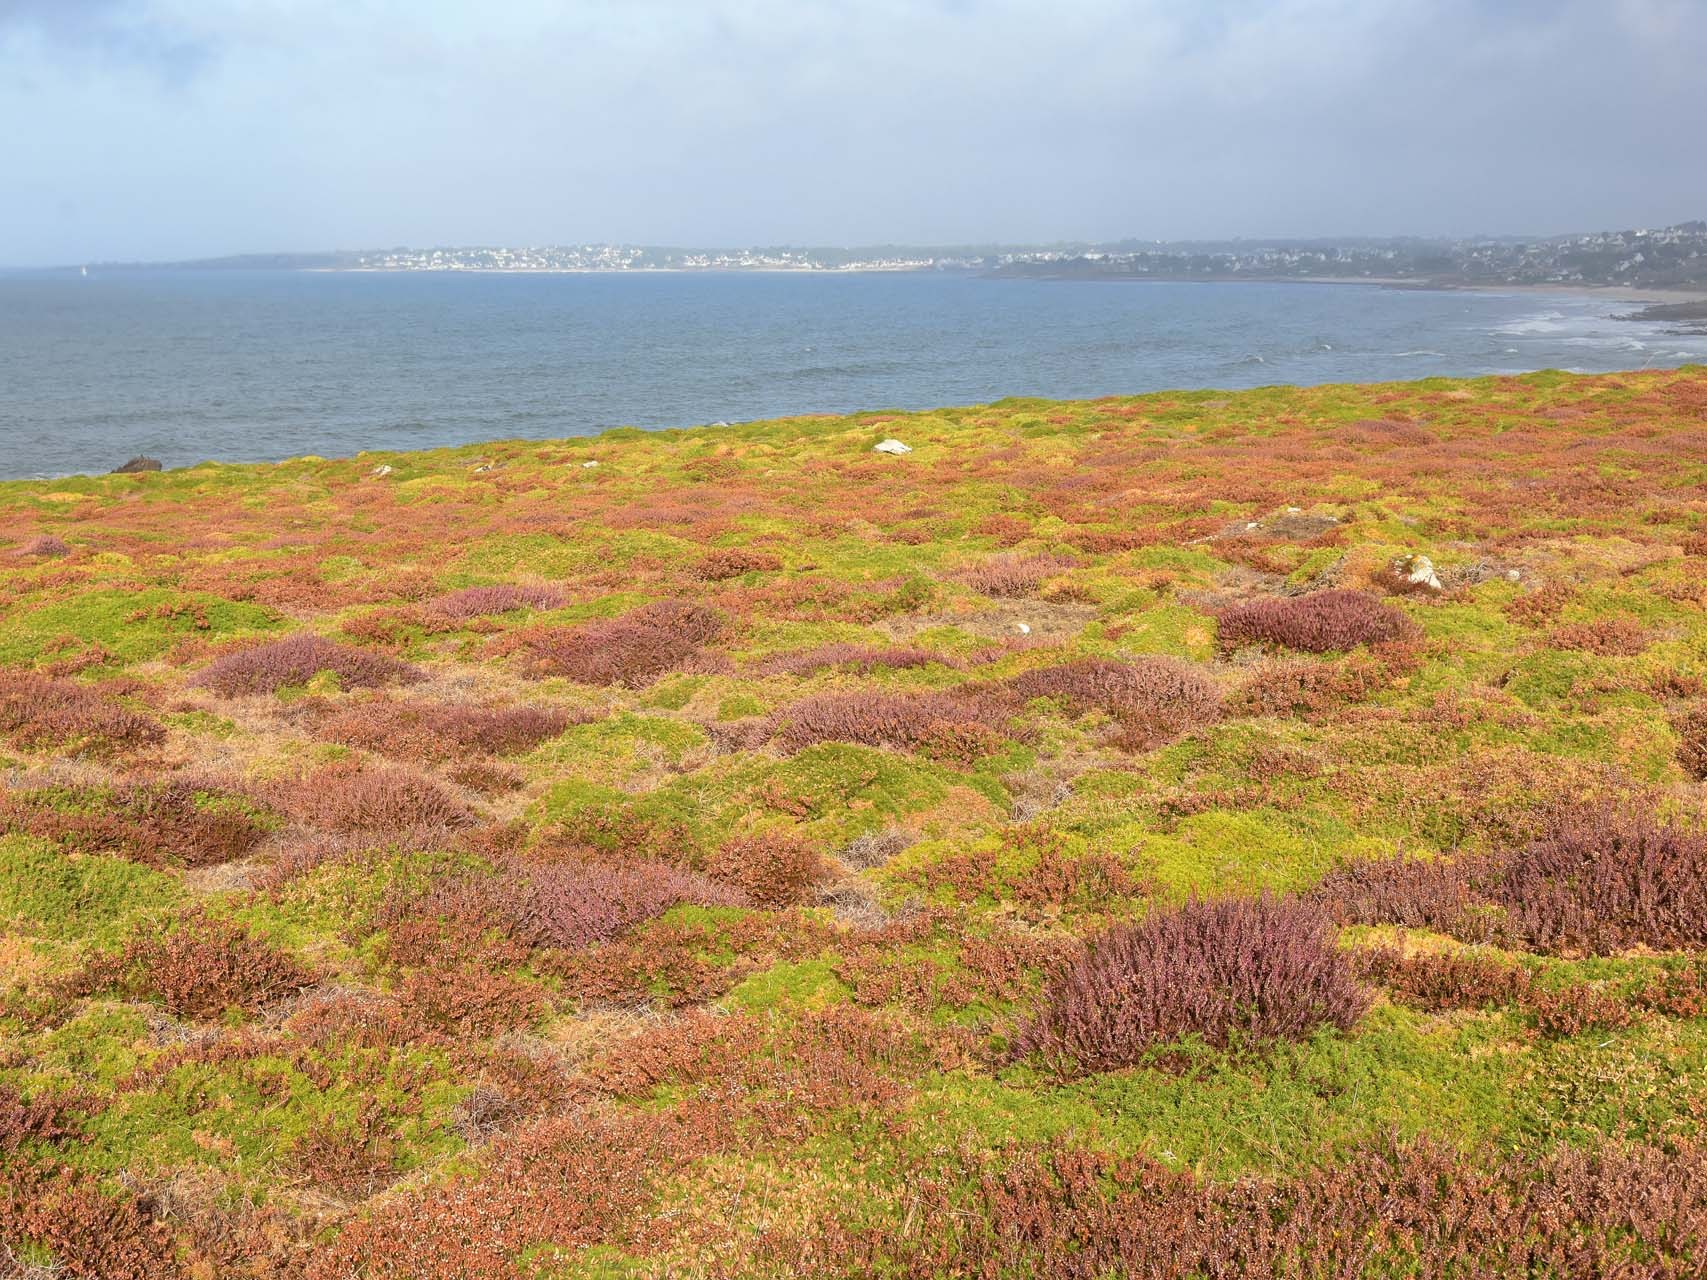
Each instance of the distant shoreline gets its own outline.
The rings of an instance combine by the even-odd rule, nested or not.
[[[417,269],[413,268],[316,266],[253,269],[295,274],[419,276],[607,276],[612,277],[701,275],[833,276],[923,274],[959,274],[998,281],[1077,282],[1121,284],[1262,284],[1355,285],[1436,292],[1589,294],[1623,302],[1658,300],[1686,303],[1707,302],[1707,289],[1697,287],[1639,286],[1580,283],[1469,282],[1408,277],[1320,276],[1278,276],[1210,277],[1206,276],[1021,274],[966,268],[898,266],[864,266],[844,268],[756,267],[638,267],[629,269],[550,267]],[[104,269],[116,273],[175,273],[194,268],[164,267],[120,267]]]

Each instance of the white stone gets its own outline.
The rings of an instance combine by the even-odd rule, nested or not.
[[[913,448],[896,439],[890,438],[882,441],[875,446],[873,451],[896,455],[910,453]]]
[[[1410,584],[1424,586],[1432,590],[1442,590],[1442,585],[1431,559],[1425,555],[1415,555],[1408,560],[1406,580]]]

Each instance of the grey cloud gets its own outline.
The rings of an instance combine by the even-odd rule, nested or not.
[[[156,14],[144,0],[0,0],[0,58],[10,52],[17,57],[20,38],[34,37],[38,48],[51,57],[123,67],[141,67],[156,73],[165,84],[180,85],[206,65],[214,53],[211,43],[196,37],[183,23]]]
[[[1707,4],[1689,0],[698,0],[522,0],[481,7],[445,0],[106,0],[72,5],[0,0],[0,74],[0,115],[21,110],[44,122],[41,137],[0,138],[0,165],[40,198],[0,209],[0,243],[49,260],[371,244],[616,239],[677,243],[830,242],[1560,230],[1684,219],[1707,211]],[[57,226],[50,200],[140,211],[125,224]],[[169,94],[145,83],[172,47],[188,51]],[[98,164],[54,139],[110,133]]]

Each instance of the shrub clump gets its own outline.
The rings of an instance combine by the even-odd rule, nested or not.
[[[115,954],[95,959],[71,984],[80,995],[109,989],[133,998],[157,999],[173,1016],[203,1019],[216,1018],[232,1006],[250,1013],[289,993],[313,984],[315,976],[291,957],[232,921],[211,917],[196,908],[175,921],[137,933]]]
[[[747,902],[741,893],[702,876],[652,859],[614,863],[574,858],[562,861],[532,862],[514,857],[504,860],[496,874],[461,873],[440,878],[423,890],[389,892],[369,924],[386,931],[390,958],[399,964],[458,963],[477,960],[487,964],[518,964],[536,947],[574,951],[609,941],[677,905],[740,906]]]
[[[1547,639],[1552,647],[1586,652],[1598,656],[1632,656],[1640,653],[1650,645],[1652,638],[1640,624],[1630,618],[1607,618],[1587,622],[1567,624],[1556,628]]]
[[[1667,950],[1707,946],[1707,838],[1641,815],[1633,816],[1606,808],[1571,811],[1554,818],[1546,832],[1517,850],[1445,860],[1377,859],[1340,868],[1325,877],[1313,895],[1343,923],[1385,923],[1428,928],[1474,942],[1503,941],[1551,954],[1609,954],[1639,946]]]
[[[632,927],[686,902],[706,906],[743,906],[743,895],[699,875],[654,861],[613,864],[593,862],[542,863],[527,867],[520,883],[507,897],[518,930],[535,944],[574,950],[614,939]]]
[[[1303,1039],[1322,1026],[1351,1027],[1367,1007],[1368,991],[1357,981],[1349,957],[1335,948],[1335,932],[1325,913],[1303,902],[1268,898],[1192,901],[1177,909],[1157,911],[1138,923],[1116,926],[1088,945],[1079,958],[1049,983],[1041,1012],[1022,1032],[1016,1044],[1021,1053],[1039,1053],[1057,1072],[1072,1074],[1116,1070],[1149,1061],[1159,1049],[1193,1035],[1218,1048]]]
[[[523,608],[546,610],[557,608],[565,603],[565,595],[560,588],[547,584],[495,584],[461,589],[437,597],[425,604],[426,611],[450,621],[459,622],[482,616],[497,614]]]
[[[26,749],[57,748],[65,752],[85,751],[96,755],[161,745],[166,738],[165,729],[150,717],[131,711],[94,688],[33,673],[0,671],[0,732],[16,746]]]
[[[827,644],[799,653],[777,655],[757,663],[753,669],[757,675],[767,676],[781,674],[805,676],[830,667],[865,676],[878,669],[912,669],[935,663],[957,668],[960,664],[954,657],[915,647],[902,646],[884,647],[845,642]]]
[[[808,842],[781,832],[766,832],[732,838],[708,857],[704,871],[709,878],[735,890],[758,907],[779,908],[799,903],[828,874],[824,861]]]
[[[1707,781],[1707,703],[1690,708],[1678,715],[1672,724],[1678,740],[1676,753],[1679,764],[1692,779]]]
[[[1274,658],[1261,662],[1230,696],[1229,708],[1234,714],[1258,717],[1298,717],[1310,720],[1325,718],[1349,704],[1361,702],[1421,665],[1421,645],[1413,640],[1378,643],[1369,650],[1328,661],[1294,658]]]
[[[1426,860],[1401,857],[1362,860],[1328,871],[1311,895],[1343,924],[1391,924],[1440,932],[1474,942],[1489,942],[1503,937],[1504,914],[1482,891],[1495,863],[1490,858],[1468,855],[1456,858]]]
[[[1675,1147],[1641,1146],[1614,1139],[1587,1149],[1567,1142],[1548,1152],[1475,1150],[1426,1138],[1404,1143],[1390,1138],[1354,1145],[1331,1163],[1279,1178],[1208,1179],[1148,1158],[1099,1153],[1078,1142],[1022,1143],[921,1168],[908,1178],[921,1206],[903,1235],[893,1231],[866,1246],[879,1257],[896,1259],[907,1275],[1021,1276],[1068,1280],[1110,1277],[1260,1277],[1277,1280],[1332,1276],[1535,1277],[1643,1276],[1646,1280],[1681,1280],[1698,1272],[1702,1223],[1707,1217],[1707,1148],[1688,1140]]]
[[[1125,663],[1102,659],[1083,659],[1022,673],[1008,681],[1008,688],[1022,699],[1053,698],[1075,712],[1098,709],[1115,718],[1122,727],[1122,738],[1136,748],[1156,745],[1220,720],[1223,702],[1217,686],[1208,676],[1189,664],[1162,655]]]
[[[43,533],[36,536],[22,544],[14,550],[13,554],[20,558],[35,558],[42,559],[62,557],[71,554],[71,547],[57,536]]]
[[[451,1034],[484,1037],[534,1022],[547,1010],[548,1002],[542,987],[511,975],[476,967],[454,968],[425,968],[408,975],[400,989],[400,1003],[406,1022]]]
[[[1508,861],[1490,887],[1492,896],[1504,906],[1515,931],[1533,948],[1554,953],[1576,951],[1602,955],[1640,945],[1667,950],[1707,945],[1707,839],[1644,817],[1630,817],[1604,809],[1565,817],[1550,832]]]
[[[398,765],[362,770],[334,764],[317,771],[300,782],[285,788],[279,803],[304,821],[329,831],[369,835],[427,831],[471,825],[474,815],[435,780]]]
[[[741,548],[720,548],[710,552],[691,568],[692,575],[702,581],[719,582],[755,572],[772,572],[782,568],[781,558],[771,553]]]
[[[630,612],[620,618],[564,628],[534,628],[513,633],[499,640],[495,653],[520,652],[526,673],[535,678],[562,677],[584,684],[645,688],[670,671],[715,661],[702,647],[722,634],[725,625],[721,614],[704,606],[678,601],[661,601]]]
[[[1352,649],[1359,645],[1408,640],[1419,632],[1414,622],[1396,608],[1367,593],[1348,590],[1330,590],[1297,597],[1271,597],[1231,606],[1218,616],[1218,635],[1221,648],[1227,651],[1258,644],[1269,644],[1304,652],[1321,653]]]
[[[980,594],[1001,598],[1015,598],[1033,595],[1046,580],[1075,566],[1075,562],[1066,558],[1048,555],[999,555],[991,558],[963,572],[960,576],[964,583]]]
[[[459,704],[375,700],[338,709],[318,726],[317,732],[326,739],[396,758],[435,763],[459,759],[470,753],[501,755],[526,751],[562,733],[571,723],[584,722],[591,717],[573,715],[565,710],[524,705],[498,708]]]
[[[210,866],[241,858],[264,839],[270,828],[263,814],[250,803],[197,780],[181,779],[160,783],[126,783],[104,788],[84,787],[41,788],[0,796],[0,831],[18,831],[52,840],[84,853],[114,853],[148,865]]]
[[[785,750],[797,751],[818,742],[835,741],[909,751],[950,738],[955,731],[969,727],[989,731],[1002,729],[1006,717],[993,702],[942,693],[903,695],[861,691],[819,695],[800,700],[772,716],[771,733]]]
[[[1353,962],[1361,977],[1385,987],[1404,1003],[1430,1011],[1482,1008],[1515,1004],[1528,996],[1533,986],[1530,971],[1479,951],[1405,953],[1394,947],[1378,946],[1352,951]]]
[[[321,672],[333,672],[343,689],[417,683],[426,677],[411,664],[353,646],[340,644],[312,635],[299,635],[229,653],[211,662],[194,682],[224,696],[267,694],[287,686],[305,684]]]

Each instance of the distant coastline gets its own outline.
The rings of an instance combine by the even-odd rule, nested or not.
[[[1707,295],[1707,220],[1654,229],[1635,229],[1533,239],[1516,237],[1308,239],[908,246],[692,248],[601,243],[534,246],[462,246],[239,255],[161,263],[113,262],[67,265],[62,271],[273,270],[376,273],[623,274],[729,272],[833,274],[959,272],[1001,279],[1202,282],[1230,281],[1365,284],[1395,288],[1633,290],[1632,298],[1658,293],[1673,297]]]

